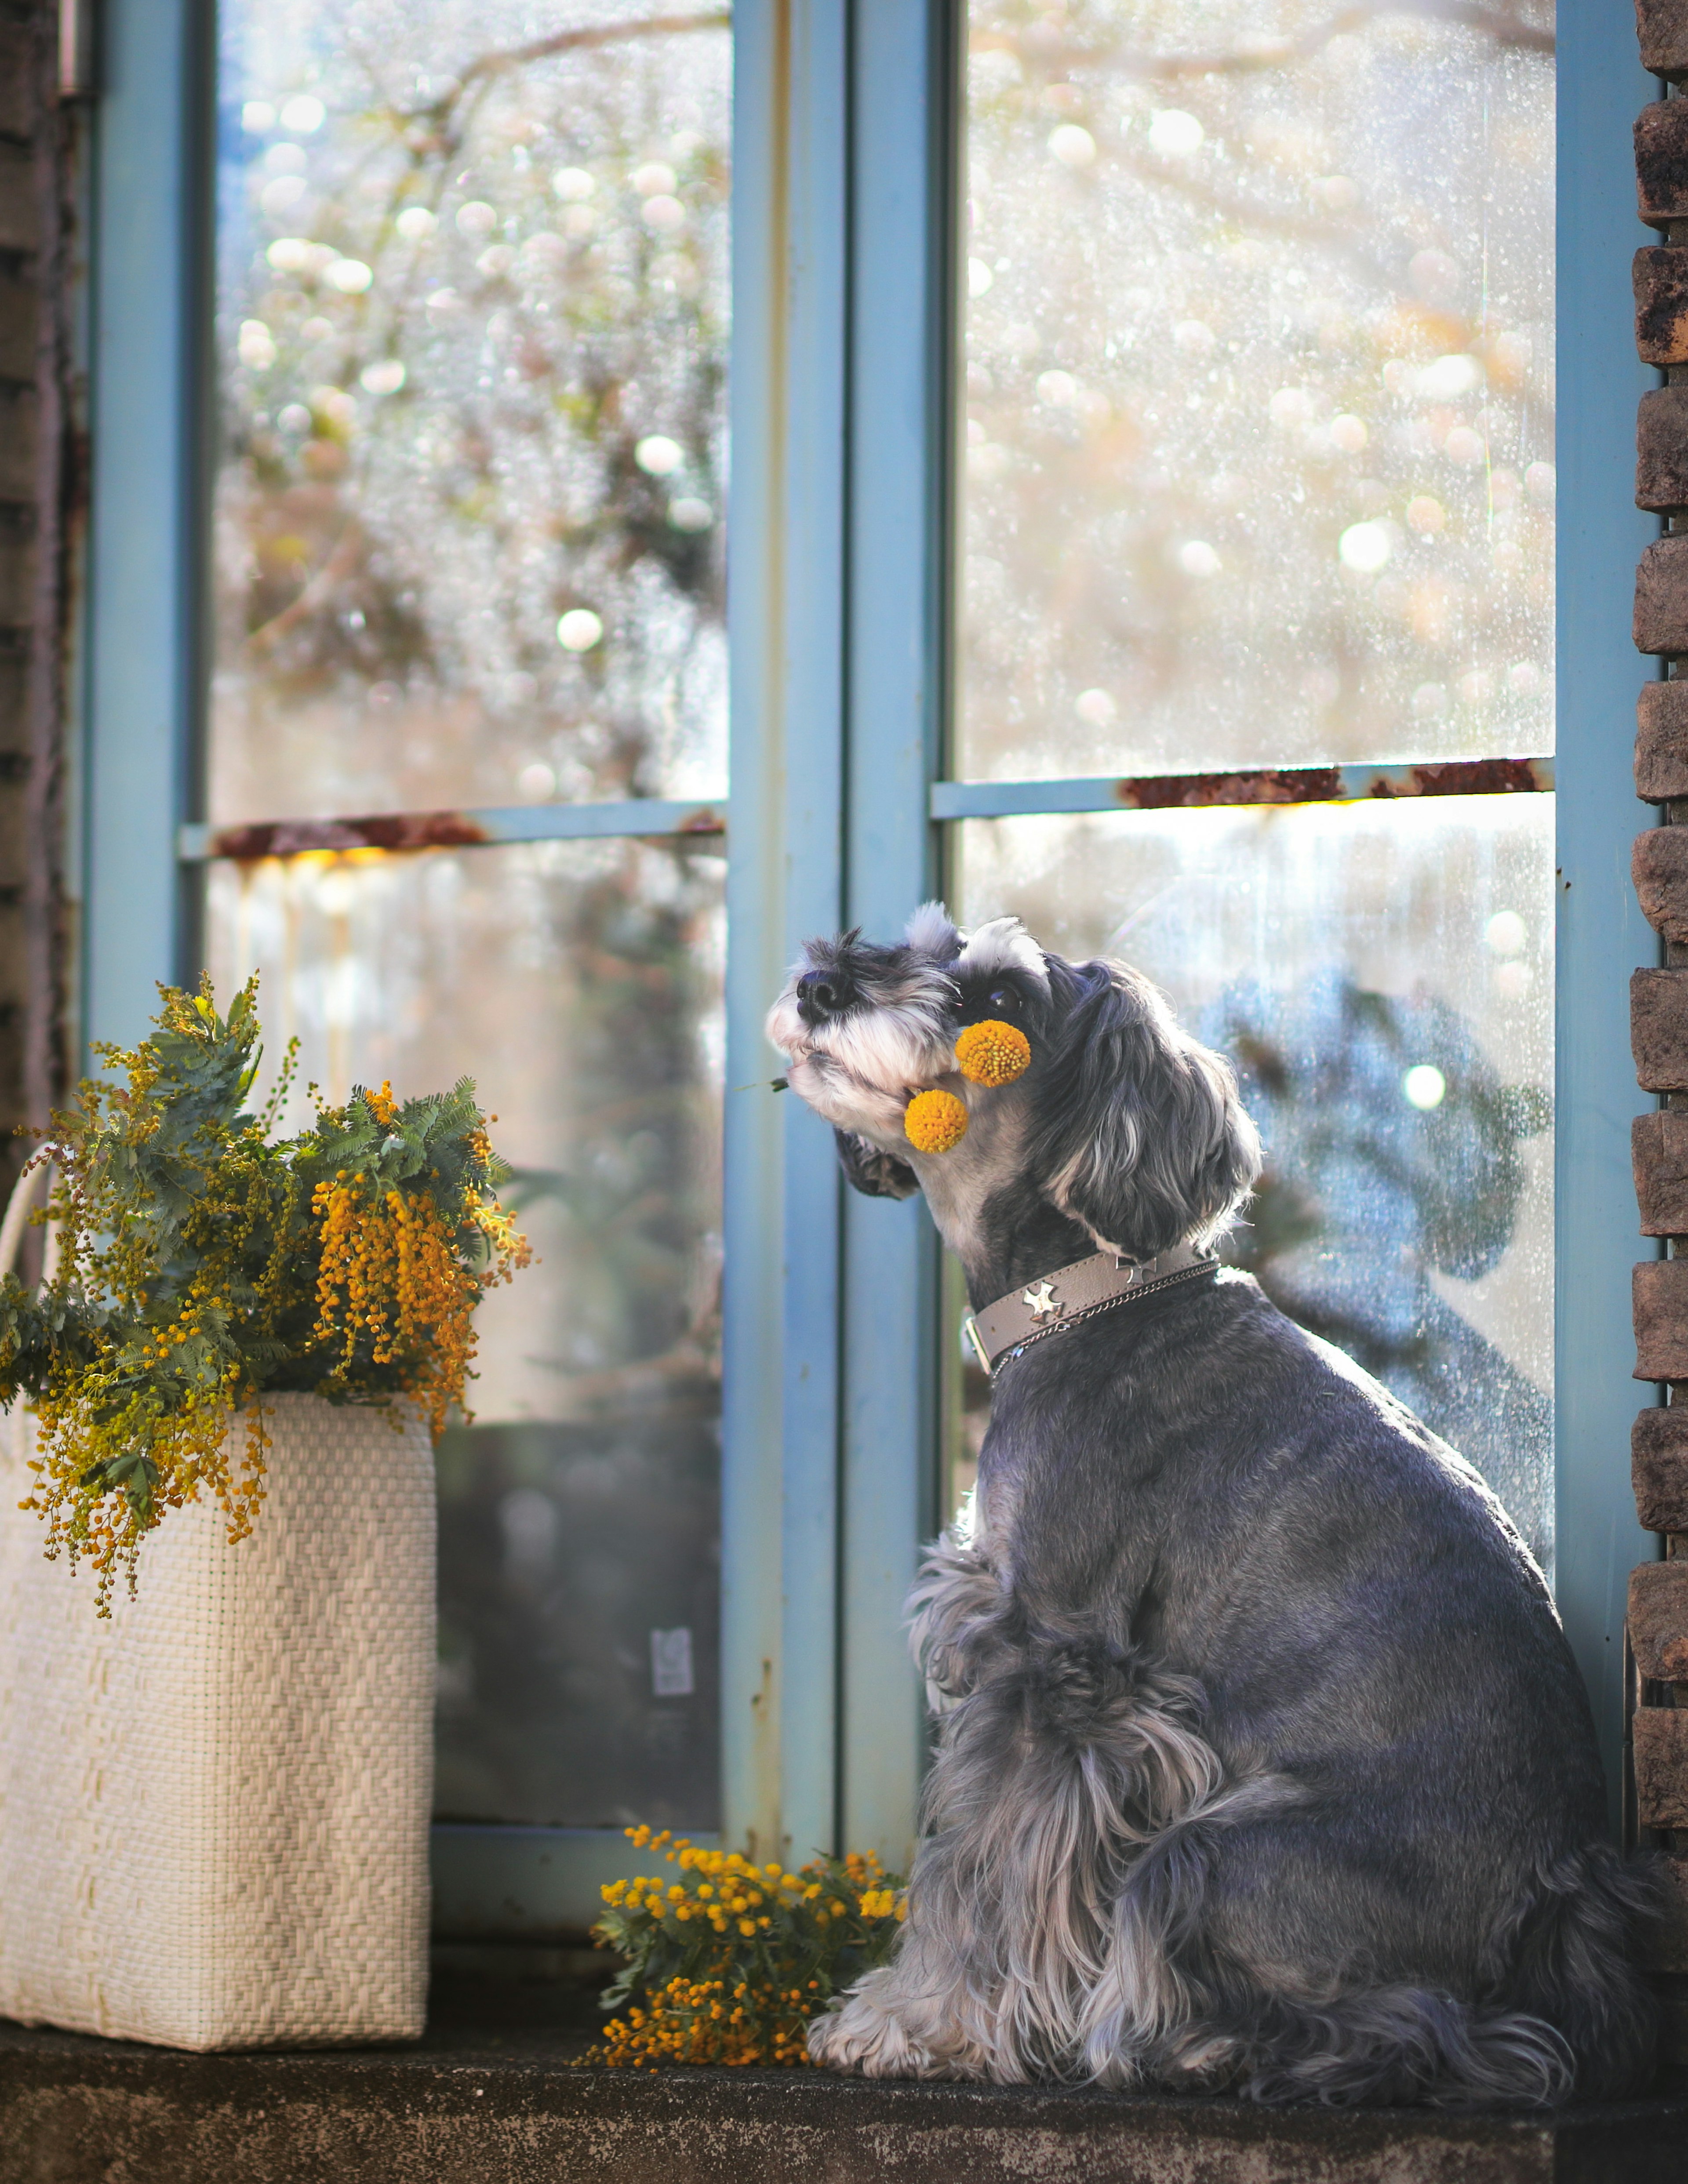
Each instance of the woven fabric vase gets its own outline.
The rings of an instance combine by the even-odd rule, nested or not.
[[[432,1448],[425,1423],[286,1394],[267,1402],[267,1491],[251,1536],[231,1548],[214,1505],[170,1511],[141,1549],[137,1598],[118,1580],[109,1623],[96,1618],[92,1572],[44,1560],[42,1519],[15,1507],[30,1485],[34,1424],[19,1407],[0,1417],[0,2014],[33,2023],[197,2050],[412,2039],[424,2029],[436,1606]]]

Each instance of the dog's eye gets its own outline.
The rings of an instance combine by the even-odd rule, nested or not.
[[[1012,1009],[1017,1004],[1018,996],[1011,989],[1003,989],[993,991],[989,998],[989,1005],[1000,1014]]]

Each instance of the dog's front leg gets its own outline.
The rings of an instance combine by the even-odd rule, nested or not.
[[[1113,2083],[1134,2082],[1146,2050],[1186,2013],[1189,2000],[1166,1966],[1166,1919],[1139,1920],[1117,1931],[1112,1908],[1144,1844],[1206,1807],[1223,1785],[1221,1763],[1195,1727],[1199,1693],[1174,1677],[1156,1674],[1086,1633],[1037,1634],[995,1658],[982,1618],[979,1642],[962,1649],[978,1678],[948,1713],[926,1796],[931,1831],[914,1866],[907,1924],[894,1961],[862,1980],[838,2011],[811,2028],[814,2059],[870,2075],[969,2077],[1011,2084],[1043,2075],[1106,2074]],[[1099,1994],[1118,1989],[1100,2053],[1092,2053]]]
[[[980,2004],[968,1995],[967,1953],[955,1947],[955,1936],[980,1932],[980,1908],[968,1903],[953,1831],[947,1841],[928,1841],[916,1859],[906,1921],[894,1959],[861,1979],[835,2012],[814,2021],[808,2037],[811,2058],[820,2064],[872,2076],[984,2078],[994,2075],[976,2024]],[[965,1699],[1003,1648],[998,1626],[1006,1598],[1000,1580],[974,1540],[951,1531],[930,1549],[909,1601],[911,1646],[934,1713],[943,1716]],[[963,1724],[951,1719],[948,1742]]]
[[[839,2070],[883,2077],[983,2079],[996,2075],[974,2022],[980,2014],[977,1997],[969,1996],[964,1964],[942,1937],[954,1930],[960,1906],[947,1899],[954,1893],[940,1873],[926,1873],[917,1860],[911,1909],[894,1958],[860,1980],[837,2010],[812,2022],[808,2046],[815,2063]]]
[[[892,1960],[861,1980],[835,2013],[811,2025],[809,2046],[816,2062],[871,2075],[964,2078],[1018,2083],[1059,2063],[1076,2030],[1078,1992],[1089,1966],[1079,1933],[1085,1913],[1073,1904],[1067,1853],[1087,1871],[1078,1876],[1083,1892],[1094,1896],[1093,1858],[1081,1827],[1049,1825],[1041,1755],[1026,1753],[1018,1728],[1020,1696],[1015,1678],[997,1676],[956,1702],[948,1713],[926,1797],[929,1833],[914,1863],[906,1921]]]

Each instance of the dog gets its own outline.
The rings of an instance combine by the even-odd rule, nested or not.
[[[1541,1574],[1479,1475],[1341,1352],[1304,1331],[1212,1253],[1260,1173],[1260,1145],[1227,1062],[1181,1031],[1159,991],[1118,961],[1067,962],[1006,917],[961,933],[940,905],[925,905],[890,946],[850,934],[810,944],[767,1019],[793,1089],[833,1128],[844,1174],[859,1191],[900,1199],[919,1190],[967,1277],[978,1342],[994,1364],[991,1416],[970,1512],[930,1551],[910,1598],[913,1645],[940,1725],[897,1947],[809,2029],[815,2062],[866,2075],[1233,2092],[1259,2102],[1541,2105],[1633,2092],[1650,2075],[1654,2015],[1635,1963],[1652,1884],[1610,1847],[1591,1708]],[[957,1067],[957,1035],[977,1023],[1013,1027],[1031,1058],[1012,1081],[973,1082]],[[962,1103],[965,1135],[944,1151],[911,1143],[912,1096],[937,1089]]]

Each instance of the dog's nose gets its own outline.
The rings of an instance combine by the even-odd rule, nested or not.
[[[797,982],[797,1002],[799,1016],[805,1023],[814,1026],[844,1012],[855,1000],[854,985],[847,974],[835,967],[825,971],[812,971],[804,973]]]

